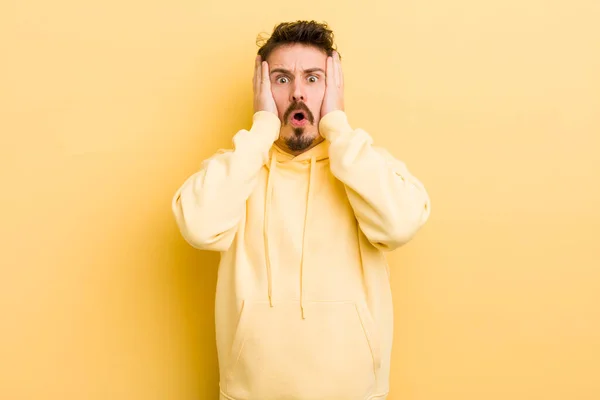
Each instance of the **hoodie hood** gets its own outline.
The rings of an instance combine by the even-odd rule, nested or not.
[[[321,161],[329,159],[329,142],[325,140],[308,150],[298,155],[294,155],[289,153],[284,149],[280,148],[276,143],[271,148],[269,152],[269,161],[275,156],[280,163],[289,162],[295,162],[310,161],[314,157],[317,161]]]

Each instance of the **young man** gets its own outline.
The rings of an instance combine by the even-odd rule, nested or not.
[[[430,200],[423,186],[402,163],[382,149],[373,146],[368,132],[350,127],[344,109],[344,82],[340,59],[333,46],[333,35],[326,24],[299,21],[278,25],[267,42],[259,49],[254,72],[254,115],[251,129],[236,132],[233,150],[221,151],[204,162],[200,171],[191,176],[176,193],[171,206],[182,235],[195,248],[221,252],[216,298],[216,326],[221,400],[384,400],[388,394],[393,315],[389,276],[384,254],[409,241],[430,216]]]

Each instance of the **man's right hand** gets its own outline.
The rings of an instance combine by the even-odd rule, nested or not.
[[[271,90],[269,71],[269,67],[267,61],[262,61],[260,56],[256,56],[255,67],[253,82],[254,88],[254,112],[263,111],[273,112],[278,117],[278,111]]]

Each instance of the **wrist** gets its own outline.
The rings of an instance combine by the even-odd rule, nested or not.
[[[254,112],[252,126],[250,130],[252,132],[265,137],[267,141],[274,142],[279,136],[280,129],[281,127],[281,123],[277,114],[267,110],[259,110]]]
[[[327,113],[323,115],[319,123],[319,133],[326,139],[330,141],[334,141],[338,136],[344,133],[350,132],[353,130],[349,124],[347,116],[343,109],[337,109]]]

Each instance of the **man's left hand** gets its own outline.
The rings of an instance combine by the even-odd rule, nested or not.
[[[327,114],[333,111],[340,110],[344,111],[344,82],[340,58],[338,53],[334,51],[332,56],[327,58],[326,84],[326,88],[321,110],[321,119]]]

